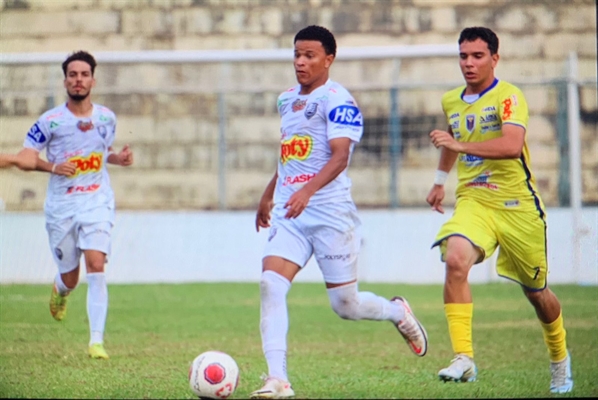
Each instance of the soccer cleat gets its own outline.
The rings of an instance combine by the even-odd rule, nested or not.
[[[396,326],[396,327],[407,343],[415,355],[422,357],[426,354],[428,345],[428,340],[426,331],[414,315],[406,299],[402,297],[398,296],[390,300],[393,302],[397,303],[401,302],[405,310],[405,316]]]
[[[60,321],[65,318],[66,314],[67,295],[61,295],[58,291],[55,285],[53,285],[53,289],[51,294],[50,303],[49,301],[50,311],[52,316],[55,320]]]
[[[439,378],[443,381],[466,382],[474,382],[477,378],[477,368],[472,358],[463,354],[458,354],[451,362],[449,367],[440,370],[438,374]]]
[[[102,343],[94,343],[89,346],[88,353],[90,358],[95,359],[109,359],[109,357],[107,353],[104,348]]]
[[[262,388],[251,393],[250,396],[251,399],[282,399],[294,397],[295,394],[292,388],[290,383],[274,377],[261,376],[265,383]]]
[[[569,353],[567,351],[567,357],[562,361],[556,363],[552,361],[550,367],[551,373],[550,392],[559,394],[568,393],[572,391],[573,387],[573,382],[571,368],[571,361]]]

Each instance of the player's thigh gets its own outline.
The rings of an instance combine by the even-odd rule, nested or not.
[[[264,249],[263,255],[264,259],[267,257],[277,257],[288,261],[300,267],[304,267],[313,253],[313,249],[305,234],[300,228],[295,220],[283,218],[287,210],[281,207],[275,207],[272,211],[272,215],[271,226],[269,230],[268,240]]]
[[[532,290],[540,290],[546,287],[548,269],[547,262],[546,233],[546,224],[537,211],[524,212],[520,211],[502,211],[497,213],[496,222],[498,228],[500,247],[497,263],[497,273],[501,276],[515,281]]]
[[[72,271],[79,266],[81,255],[81,251],[77,244],[78,240],[78,225],[73,218],[69,218],[61,220],[46,221],[46,229],[48,233],[50,248],[55,262],[61,274],[65,274]]]
[[[310,213],[311,221],[309,238],[313,245],[315,257],[326,283],[339,284],[351,282],[357,280],[357,263],[361,245],[361,238],[360,222],[355,206],[351,201],[342,203],[318,206]]]
[[[481,256],[475,261],[478,263],[491,256],[497,248],[498,243],[492,216],[492,211],[475,201],[466,199],[462,199],[457,202],[452,217],[442,226],[437,235],[433,246],[439,246],[442,261],[446,261],[448,237],[457,236],[461,237],[469,241],[473,246],[479,250]]]

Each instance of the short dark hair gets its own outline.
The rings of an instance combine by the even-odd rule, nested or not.
[[[484,27],[469,27],[462,30],[459,37],[458,43],[461,44],[465,41],[472,42],[479,39],[487,43],[488,48],[490,51],[491,55],[498,53],[499,44],[499,40],[497,36],[491,29]]]
[[[311,25],[302,29],[296,34],[294,40],[293,44],[301,40],[307,40],[320,41],[327,55],[333,54],[332,55],[336,56],[336,42],[333,34],[327,29],[323,27],[315,25]]]
[[[80,50],[69,55],[67,59],[62,63],[62,68],[65,78],[67,74],[67,69],[69,64],[74,61],[82,61],[88,63],[91,68],[92,77],[94,74],[95,68],[97,64],[95,58],[89,53],[85,51]]]

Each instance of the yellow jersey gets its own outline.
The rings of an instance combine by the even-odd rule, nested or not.
[[[456,191],[456,198],[471,198],[491,208],[528,211],[537,210],[543,219],[545,215],[544,207],[536,186],[535,178],[530,169],[530,157],[526,139],[520,157],[516,159],[486,159],[472,155],[460,153],[457,160],[458,185]],[[514,85],[495,79],[492,85],[481,93],[475,101],[469,103],[464,100],[465,85],[444,93],[442,100],[442,106],[449,126],[456,140],[462,142],[480,142],[501,137],[503,124],[513,124],[523,127],[527,132],[528,114],[528,107],[523,93]]]

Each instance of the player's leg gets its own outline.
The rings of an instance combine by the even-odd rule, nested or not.
[[[451,219],[441,228],[434,246],[439,245],[441,251],[442,259],[446,264],[444,291],[444,306],[452,347],[455,355],[449,367],[440,370],[438,374],[439,378],[445,381],[467,382],[476,380],[477,369],[473,360],[472,331],[473,303],[468,279],[468,275],[473,265],[482,261],[493,253],[497,247],[497,243],[492,225],[488,218],[488,211],[476,202],[470,201],[460,201],[457,205],[455,212]]]
[[[290,220],[284,219],[285,210],[281,208],[275,208],[272,212],[272,222],[262,264],[262,274],[260,282],[260,295],[261,299],[260,316],[260,330],[264,355],[268,366],[268,375],[264,377],[264,385],[259,389],[251,393],[250,398],[285,398],[294,396],[294,392],[289,381],[287,373],[287,337],[289,322],[287,303],[287,295],[290,289],[292,280],[299,271],[307,262],[312,253],[311,246],[297,225],[296,220]]]
[[[81,252],[76,245],[77,237],[75,225],[71,218],[60,221],[47,222],[46,227],[48,233],[50,245],[54,260],[58,267],[58,271],[53,284],[49,305],[51,315],[55,320],[60,321],[66,317],[67,305],[67,298],[71,291],[75,289],[78,283],[80,270],[79,263]]]
[[[554,393],[566,393],[571,391],[573,387],[570,356],[567,350],[566,337],[561,308],[558,298],[547,286],[547,276],[546,227],[543,219],[538,212],[525,212],[511,213],[503,212],[499,218],[501,248],[497,264],[497,268],[499,275],[516,281],[522,285],[523,291],[535,310],[541,325],[544,339],[549,354],[551,375],[550,391]]]
[[[99,222],[101,223],[83,224],[80,230],[79,241],[80,248],[83,249],[86,267],[88,285],[87,300],[87,312],[89,321],[90,333],[89,349],[88,352],[90,357],[98,359],[107,359],[108,355],[103,347],[104,339],[104,333],[108,307],[108,293],[105,275],[105,268],[106,258],[110,251],[111,222]]]

